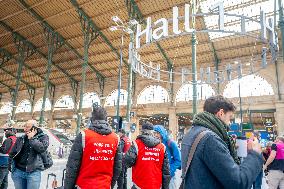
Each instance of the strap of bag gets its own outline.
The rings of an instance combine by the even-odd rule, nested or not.
[[[202,138],[206,135],[205,134],[209,132],[208,130],[203,130],[205,131],[200,132],[195,139],[190,150],[190,151],[186,167],[185,171],[182,176],[182,183],[180,189],[183,188],[184,188],[184,182],[185,176],[189,168],[194,155],[197,147]]]
[[[85,146],[85,131],[81,131],[82,139],[82,146],[84,152]]]

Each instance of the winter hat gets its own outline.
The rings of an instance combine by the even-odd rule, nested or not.
[[[154,129],[153,124],[149,122],[146,122],[142,124],[142,130],[153,130]]]
[[[107,114],[106,110],[102,107],[94,107],[92,113],[92,120],[107,120]]]

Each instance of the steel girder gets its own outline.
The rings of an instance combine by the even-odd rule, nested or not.
[[[81,122],[82,118],[82,114],[83,96],[85,91],[86,73],[87,68],[89,59],[88,52],[90,45],[99,35],[97,31],[93,28],[91,27],[90,20],[88,17],[86,17],[83,15],[78,11],[78,12],[80,19],[82,29],[84,36],[84,61],[82,67],[82,79],[80,85],[80,91],[79,108],[77,112],[77,124],[76,133],[77,135],[80,131]],[[103,78],[101,77],[96,77],[99,78]]]
[[[75,8],[76,8],[78,12],[80,12],[81,15],[84,15],[84,17],[89,18],[90,24],[93,29],[98,32],[100,36],[117,56],[119,58],[120,58],[120,54],[118,53],[117,49],[114,48],[114,47],[109,40],[101,31],[101,30],[89,16],[84,12],[82,8],[79,7],[79,5],[76,0],[70,0],[70,1]],[[123,58],[123,61],[126,67],[128,67],[128,63]]]
[[[1,66],[7,62],[12,59],[12,58],[11,54],[4,49],[2,48],[0,48],[0,55],[2,58],[0,61],[0,66]]]
[[[52,27],[37,13],[23,0],[20,0],[20,2],[29,12],[29,13],[42,23],[44,26],[44,27],[48,28],[59,36],[66,46],[74,52],[78,58],[83,59],[83,58],[76,49],[75,49],[71,46],[69,42],[67,42],[65,38],[62,35],[55,31],[53,27]],[[103,75],[90,64],[88,62],[89,67],[96,73],[97,77],[104,77]]]
[[[0,84],[6,87],[10,90],[16,90],[10,86],[6,84],[1,81],[0,80]]]
[[[40,113],[40,117],[39,124],[42,125],[43,123],[43,119],[45,108],[46,99],[48,94],[49,86],[49,77],[51,73],[52,59],[55,51],[63,45],[63,41],[61,37],[56,33],[43,25],[44,29],[44,32],[46,39],[48,47],[48,57],[47,70],[45,78],[44,92],[41,110]]]
[[[22,38],[23,39],[27,42],[29,42],[29,41],[22,36],[18,33],[13,31],[13,29],[6,24],[4,22],[0,21],[0,25],[4,27],[7,31],[11,32],[13,35],[17,35],[17,36]],[[69,78],[74,81],[79,82],[76,80],[62,68],[57,65],[53,63],[52,63],[55,67],[63,73]],[[46,59],[48,59],[47,56],[40,51],[30,42],[31,45],[32,45],[32,46],[36,51],[36,52]]]
[[[85,14],[84,13],[80,8],[76,8],[78,14],[80,18],[80,21],[82,29],[84,36],[84,64],[89,64],[88,61],[89,57],[88,54],[88,50],[90,46],[90,45],[96,38],[100,36],[99,30],[96,29],[98,28],[95,28],[90,17]],[[100,96],[104,95],[103,94],[105,77],[101,77],[101,75],[97,75],[97,79],[99,83],[100,89]],[[87,66],[83,66],[84,69]]]
[[[3,67],[5,63],[12,59],[16,59],[15,60],[17,59],[9,52],[5,49],[4,48],[0,48],[0,55],[4,56],[2,58],[2,60],[7,60],[0,63],[0,68],[2,65]],[[25,67],[34,74],[44,80],[45,80],[45,78],[39,74],[39,73],[35,71],[28,65],[24,63],[23,66]],[[49,82],[49,84],[55,86],[52,82]],[[5,52],[3,53],[1,55],[1,52]]]
[[[36,52],[35,49],[32,44],[28,42],[20,36],[13,33],[14,42],[16,45],[18,52],[18,56],[16,60],[17,60],[18,66],[16,80],[16,86],[12,101],[13,105],[12,115],[11,118],[14,119],[15,117],[16,105],[19,87],[20,87],[20,81],[26,84],[30,96],[30,100],[32,105],[34,104],[35,88],[30,85],[26,82],[22,80],[22,72],[23,66],[25,59],[31,56]],[[4,68],[0,68],[3,70],[3,69],[6,70]]]

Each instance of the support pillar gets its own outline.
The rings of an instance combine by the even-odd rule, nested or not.
[[[283,0],[278,0],[279,12],[279,25],[281,33],[282,49],[282,57],[284,63],[284,18],[283,7],[284,9],[283,5],[284,7],[283,2]]]
[[[57,48],[61,47],[62,46],[64,42],[58,35],[59,34],[55,32],[49,28],[45,27],[45,25],[43,25],[45,31],[44,31],[46,39],[48,46],[48,57],[47,70],[45,78],[44,92],[42,105],[40,115],[40,119],[39,124],[42,125],[44,117],[45,107],[46,100],[48,93],[48,89],[51,87],[49,83],[49,78],[51,71],[52,61],[53,55]]]
[[[28,43],[23,39],[18,36],[19,35],[13,34],[14,42],[16,45],[18,53],[18,55],[16,59],[18,66],[16,80],[16,85],[13,97],[12,98],[12,102],[13,106],[11,118],[12,120],[15,119],[15,115],[17,100],[20,84],[20,83],[22,79],[22,72],[23,66],[25,59],[34,54],[35,53],[35,49]]]
[[[280,102],[276,102],[275,107],[276,105],[276,114],[275,112],[276,118],[275,116],[277,127],[278,135],[284,135],[284,102],[282,101],[278,101]]]
[[[173,131],[172,132],[172,136],[173,135],[175,141],[177,139],[178,127],[178,120],[176,114],[176,108],[172,107],[170,107],[169,110],[169,130]]]
[[[86,73],[88,65],[88,51],[90,44],[100,35],[94,29],[91,25],[89,21],[89,18],[86,17],[79,12],[80,20],[84,37],[84,61],[82,67],[82,79],[80,85],[80,94],[79,105],[77,115],[77,122],[76,133],[77,135],[80,131],[80,129],[82,118],[82,112],[83,96],[85,91]],[[101,82],[100,84],[100,88],[102,91]]]
[[[130,117],[130,113],[132,105],[132,99],[133,77],[132,65],[133,57],[133,51],[134,47],[133,43],[134,37],[132,33],[130,37],[129,52],[129,59],[128,70],[129,74],[128,81],[128,88],[127,105],[126,118],[128,123],[129,123],[131,118]]]
[[[197,51],[196,44],[196,40],[195,23],[195,17],[192,17],[192,26],[194,30],[192,34],[192,40],[191,38],[192,46],[192,79],[193,91],[192,112],[194,116],[197,112],[197,79],[196,58],[196,49]],[[192,14],[195,14],[196,12],[196,0],[193,0],[192,3]]]

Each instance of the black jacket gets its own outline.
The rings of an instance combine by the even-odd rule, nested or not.
[[[41,170],[41,171],[45,169],[41,155],[42,153],[46,152],[47,149],[49,145],[49,137],[45,134],[43,132],[40,128],[37,128],[37,133],[33,138],[29,139],[28,139],[26,135],[17,138],[16,142],[14,146],[9,154],[10,158],[10,162],[12,163],[12,172],[16,166],[16,168],[25,169],[26,172],[32,172],[36,170]],[[21,162],[25,162],[25,167],[21,167],[20,161]],[[25,146],[29,146],[30,149],[26,149],[22,148]],[[27,159],[23,159],[23,157],[27,157]],[[28,153],[29,154],[24,154],[24,153]]]
[[[12,139],[7,137],[13,136],[15,136],[14,134],[12,135],[6,135],[7,138],[5,140],[1,146],[0,149],[0,167],[3,168],[8,168],[8,164],[9,158],[8,156],[2,156],[3,154],[7,154],[13,143]]]
[[[170,172],[169,161],[167,155],[165,155],[162,169],[162,189],[167,189],[169,188],[170,178],[171,180]],[[129,168],[135,165],[137,156],[137,152],[136,147],[132,144],[125,156],[125,163],[127,168]],[[151,148],[157,146],[160,142],[160,140],[152,136],[146,135],[140,135],[136,138],[139,139],[146,145],[146,146]],[[135,185],[131,188],[135,189]]]
[[[79,134],[78,134],[74,141],[67,163],[66,168],[66,176],[64,182],[64,189],[73,189],[76,183],[76,180],[79,173],[81,164],[81,160],[83,153],[82,141],[82,137],[81,133]],[[118,149],[117,149],[114,161],[114,165],[112,181],[112,188],[113,188],[119,176],[122,169],[122,155],[121,144],[119,143]],[[106,121],[100,120],[90,124],[89,129],[94,131],[100,134],[105,135],[111,134],[112,132],[111,128]]]

